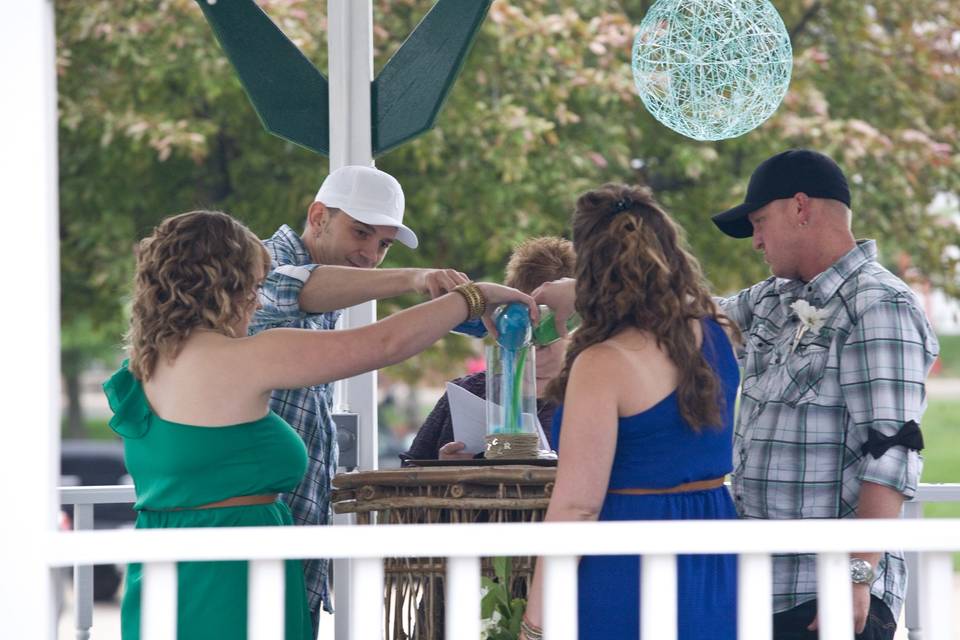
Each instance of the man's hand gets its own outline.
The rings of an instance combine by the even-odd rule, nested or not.
[[[473,459],[474,455],[475,454],[464,452],[465,446],[464,442],[454,441],[442,446],[439,450],[439,460],[464,460]]]
[[[856,634],[862,633],[866,624],[870,607],[870,586],[867,584],[853,584],[853,602],[854,630]],[[818,617],[815,617],[812,623],[808,626],[808,630],[814,631],[818,629]]]
[[[470,282],[466,275],[453,269],[414,269],[412,288],[419,294],[429,294],[431,298],[436,298],[453,290],[456,286]]]
[[[538,304],[544,304],[555,311],[555,323],[558,334],[562,339],[568,335],[567,326],[567,320],[574,313],[575,293],[576,280],[569,278],[564,278],[559,280],[545,283],[533,291],[532,295]]]

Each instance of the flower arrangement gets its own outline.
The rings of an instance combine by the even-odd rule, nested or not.
[[[800,299],[793,302],[790,306],[800,321],[800,322],[791,347],[790,352],[793,353],[799,344],[803,336],[808,331],[812,331],[818,335],[827,320],[827,314],[826,310],[815,307],[805,300]]]
[[[521,621],[526,607],[526,600],[521,598],[511,598],[509,588],[511,557],[498,557],[492,559],[496,581],[485,576],[481,578],[481,640],[515,640],[519,637]]]

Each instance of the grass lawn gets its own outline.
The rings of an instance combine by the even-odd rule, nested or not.
[[[925,445],[923,453],[924,465],[921,481],[925,483],[960,483],[960,440],[956,437],[960,429],[960,399],[938,399],[930,402],[923,419],[922,428]],[[960,503],[933,503],[924,505],[924,518],[960,518]],[[954,570],[960,572],[960,552],[954,555]]]
[[[938,338],[940,345],[940,360],[942,368],[941,376],[950,377],[960,377],[960,335],[940,335]]]
[[[960,400],[938,398],[930,402],[922,424],[922,429],[925,443],[922,482],[931,483],[960,483],[960,438],[957,437],[960,432]],[[960,517],[960,504],[956,503],[926,504],[924,513],[926,517]]]

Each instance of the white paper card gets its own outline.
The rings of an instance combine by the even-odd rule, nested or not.
[[[459,386],[448,382],[446,388],[454,435],[454,439],[465,444],[464,452],[475,454],[485,450],[486,421],[487,401]],[[538,448],[542,450],[549,450],[549,446],[543,429],[537,417],[530,414],[522,414],[521,419],[526,426],[533,422],[539,441]]]

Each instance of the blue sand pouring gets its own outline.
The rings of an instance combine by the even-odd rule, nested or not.
[[[498,332],[497,342],[505,349],[516,351],[529,343],[531,339],[531,321],[528,307],[520,303],[511,303],[495,311],[494,322]]]

